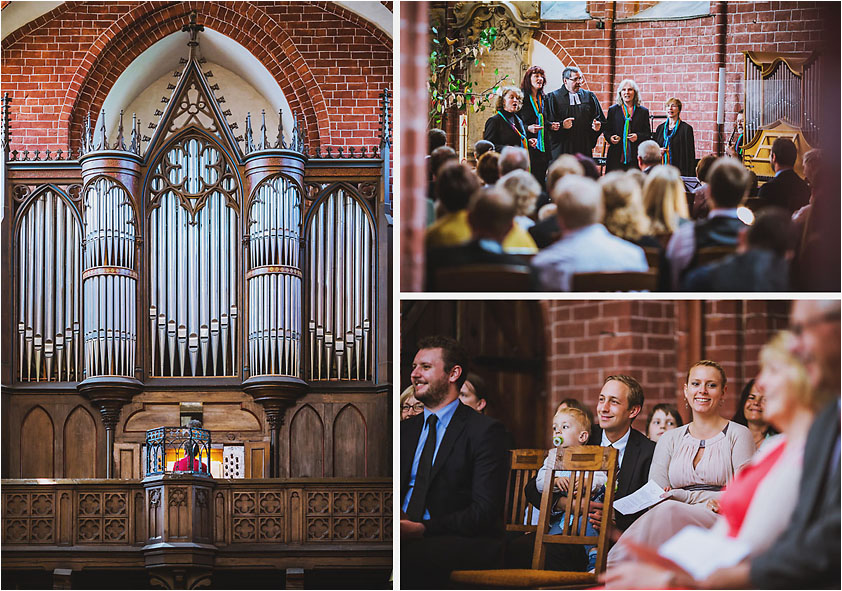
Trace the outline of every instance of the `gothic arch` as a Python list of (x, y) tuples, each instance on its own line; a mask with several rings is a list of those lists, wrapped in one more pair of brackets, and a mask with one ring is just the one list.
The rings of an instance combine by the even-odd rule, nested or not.
[[(307, 63), (285, 30), (263, 11), (252, 4), (245, 5), (240, 15), (228, 3), (192, 1), (155, 8), (153, 3), (138, 4), (106, 30), (92, 45), (90, 50), (75, 73), (66, 93), (59, 119), (67, 122), (68, 145), (76, 147), (82, 134), (84, 117), (99, 110), (119, 74), (135, 59), (157, 41), (180, 30), (188, 21), (190, 10), (198, 10), (200, 23), (234, 40), (250, 50), (278, 82), (292, 110), (302, 114), (310, 143), (313, 147), (330, 144), (330, 124), (326, 103)], [(248, 28), (232, 22), (238, 16), (245, 16), (252, 24)], [(322, 138), (320, 130), (324, 130), (326, 137)]]
[(319, 478), (324, 477), (324, 426), (321, 418), (316, 410), (310, 404), (304, 404), (295, 414), (290, 422), (288, 450), (289, 456), (289, 474), (290, 478), (305, 477), (312, 477)]
[(41, 405), (36, 405), (27, 413), (22, 422), (20, 430), (20, 478), (55, 478), (54, 452), (55, 441), (55, 432), (52, 419), (47, 411)]
[(63, 434), (64, 442), (64, 478), (96, 478), (97, 435), (96, 422), (89, 412), (80, 404), (69, 414), (64, 424)]
[(333, 449), (334, 477), (367, 477), (367, 443), (368, 437), (366, 421), (358, 408), (351, 404), (346, 404), (336, 416), (333, 426)]

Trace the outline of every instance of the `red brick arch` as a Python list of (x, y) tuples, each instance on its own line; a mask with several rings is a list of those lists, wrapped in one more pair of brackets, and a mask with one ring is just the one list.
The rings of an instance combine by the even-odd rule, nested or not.
[(103, 32), (91, 46), (69, 83), (60, 114), (60, 121), (67, 122), (67, 143), (75, 148), (79, 146), (85, 115), (98, 111), (119, 76), (131, 62), (157, 41), (180, 30), (189, 20), (190, 10), (197, 10), (199, 23), (225, 35), (244, 46), (261, 62), (278, 82), (293, 112), (301, 114), (312, 147), (330, 143), (330, 128), (326, 103), (306, 62), (287, 33), (260, 8), (251, 3), (191, 2), (181, 3), (142, 3), (133, 7)]

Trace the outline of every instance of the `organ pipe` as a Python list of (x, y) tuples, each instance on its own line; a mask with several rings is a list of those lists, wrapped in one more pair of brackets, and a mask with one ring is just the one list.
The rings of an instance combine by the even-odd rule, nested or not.
[(80, 301), (82, 233), (80, 226), (70, 207), (57, 192), (47, 189), (37, 195), (21, 220), (17, 246), (19, 270), (17, 298), (18, 302), (18, 349), (19, 361), (17, 369), (19, 380), (26, 382), (51, 381), (77, 381), (81, 379), (80, 357), (82, 334)]
[(310, 311), (309, 327), (311, 380), (373, 380), (374, 308), (373, 282), (374, 230), (360, 202), (344, 188), (337, 188), (322, 201), (312, 216), (308, 230), (308, 280)]

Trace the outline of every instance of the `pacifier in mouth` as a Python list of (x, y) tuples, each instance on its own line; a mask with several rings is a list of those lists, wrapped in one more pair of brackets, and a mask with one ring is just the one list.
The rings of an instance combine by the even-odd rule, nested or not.
[(562, 445), (564, 440), (562, 436), (554, 436), (553, 439), (553, 443), (554, 447), (558, 447)]

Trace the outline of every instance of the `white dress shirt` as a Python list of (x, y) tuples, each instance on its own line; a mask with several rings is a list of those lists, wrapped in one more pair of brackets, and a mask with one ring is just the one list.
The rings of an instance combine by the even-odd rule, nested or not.
[(601, 446), (606, 447), (610, 446), (618, 450), (618, 460), (617, 467), (618, 471), (621, 466), (624, 455), (625, 449), (629, 440), (631, 428), (618, 440), (612, 443), (607, 437), (607, 436), (603, 430), (602, 434)]

